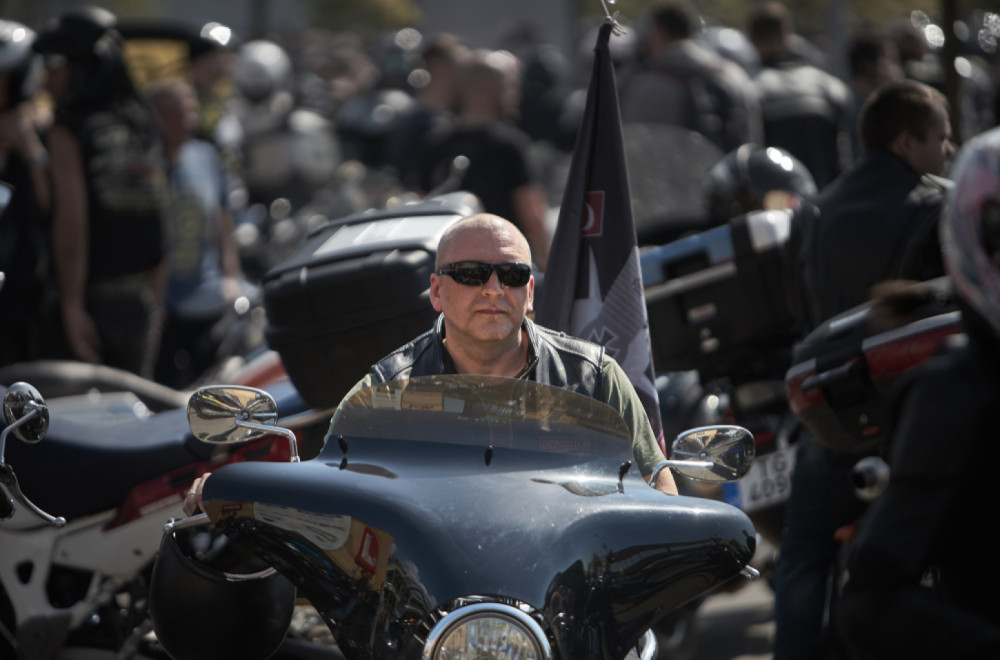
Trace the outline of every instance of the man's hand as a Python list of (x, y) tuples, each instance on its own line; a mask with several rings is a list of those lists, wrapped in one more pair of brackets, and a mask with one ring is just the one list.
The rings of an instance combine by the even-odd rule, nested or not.
[(186, 516), (193, 516), (196, 510), (200, 510), (204, 511), (204, 507), (202, 497), (204, 485), (210, 474), (203, 474), (194, 480), (185, 495), (183, 503), (183, 510)]
[[(657, 481), (654, 488), (662, 492), (672, 495), (678, 495), (679, 493), (670, 468), (664, 468), (657, 474)], [(648, 479), (644, 479), (648, 482)]]
[(66, 306), (63, 310), (63, 315), (66, 337), (70, 347), (77, 359), (87, 362), (97, 364), (101, 364), (100, 347), (100, 341), (96, 327), (92, 318), (82, 307), (72, 306)]

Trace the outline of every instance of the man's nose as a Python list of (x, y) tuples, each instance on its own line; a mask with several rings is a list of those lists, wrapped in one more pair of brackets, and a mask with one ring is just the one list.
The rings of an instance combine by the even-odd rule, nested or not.
[(504, 286), (500, 283), (498, 274), (495, 270), (492, 271), (488, 280), (483, 286), (484, 292), (491, 294), (498, 294), (502, 295), (504, 292)]

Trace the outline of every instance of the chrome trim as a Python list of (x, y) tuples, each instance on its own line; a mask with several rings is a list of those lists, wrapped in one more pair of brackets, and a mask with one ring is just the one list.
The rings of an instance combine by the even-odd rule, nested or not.
[(427, 637), (422, 655), (422, 660), (433, 660), (437, 647), (447, 631), (464, 620), (476, 615), (489, 614), (504, 616), (512, 619), (526, 627), (542, 650), (542, 660), (553, 660), (551, 646), (541, 626), (532, 618), (522, 611), (514, 607), (500, 603), (477, 603), (459, 608), (445, 615), (433, 628)]
[(655, 635), (651, 629), (646, 631), (640, 642), (641, 649), (640, 660), (654, 660), (658, 654), (658, 646)]

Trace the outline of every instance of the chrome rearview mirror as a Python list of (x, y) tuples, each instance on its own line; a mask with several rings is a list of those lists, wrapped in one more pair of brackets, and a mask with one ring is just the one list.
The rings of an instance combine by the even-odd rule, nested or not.
[(193, 434), (201, 441), (214, 444), (242, 443), (269, 435), (280, 435), (288, 439), (291, 447), (291, 460), (296, 463), (299, 459), (297, 441), (293, 432), (275, 425), (278, 418), (277, 405), (270, 393), (254, 388), (239, 386), (208, 386), (196, 390), (190, 397), (187, 409), (189, 426)]
[(3, 396), (3, 415), (7, 425), (0, 434), (0, 483), (3, 487), (0, 491), (0, 520), (6, 520), (13, 516), (15, 511), (14, 501), (21, 503), (26, 509), (43, 521), (56, 527), (63, 527), (66, 523), (65, 518), (52, 516), (39, 508), (23, 493), (13, 468), (6, 463), (5, 454), (7, 439), (12, 434), (24, 442), (31, 444), (39, 442), (48, 432), (50, 416), (49, 411), (44, 399), (36, 388), (24, 382), (18, 382), (11, 385)]
[[(33, 444), (38, 442), (46, 435), (49, 425), (49, 412), (43, 397), (35, 387), (23, 382), (16, 382), (9, 387), (3, 398), (3, 413), (7, 426), (4, 430), (4, 438), (9, 433), (13, 433), (16, 437), (26, 443)], [(0, 463), (3, 459), (2, 445), (0, 445)]]
[(739, 480), (748, 473), (755, 457), (755, 447), (752, 433), (741, 426), (718, 425), (691, 429), (679, 435), (672, 444), (672, 459), (657, 464), (649, 483), (655, 483), (659, 472), (665, 468), (672, 468), (681, 475), (695, 480), (713, 482), (725, 482)]

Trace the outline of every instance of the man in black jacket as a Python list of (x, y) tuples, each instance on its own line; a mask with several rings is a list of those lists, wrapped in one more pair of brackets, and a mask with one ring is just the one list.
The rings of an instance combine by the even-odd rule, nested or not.
[(869, 289), (878, 282), (900, 278), (925, 280), (944, 274), (936, 230), (941, 207), (950, 182), (940, 176), (954, 151), (950, 138), (950, 126), (946, 100), (938, 91), (915, 81), (896, 81), (883, 86), (872, 95), (864, 107), (859, 124), (864, 153), (854, 165), (814, 199), (812, 208), (801, 214), (795, 230), (801, 231), (801, 246), (797, 255), (805, 297), (807, 323), (811, 328), (840, 312), (869, 300)]
[[(954, 168), (955, 186), (948, 199), (941, 232), (945, 265), (961, 304), (964, 335), (955, 335), (946, 351), (911, 372), (902, 386), (894, 389), (895, 429), (888, 454), (891, 475), (885, 491), (876, 499), (862, 521), (847, 564), (849, 577), (837, 607), (838, 620), (852, 650), (865, 658), (1000, 658), (1000, 604), (995, 595), (1000, 584), (995, 569), (995, 548), (985, 527), (995, 516), (995, 466), (988, 457), (995, 452), (996, 414), (1000, 401), (1000, 129), (993, 129), (965, 144)], [(933, 588), (925, 586), (926, 575), (934, 575)]]
[[(953, 153), (947, 104), (942, 94), (914, 80), (888, 83), (872, 94), (861, 111), (860, 128), (864, 155), (797, 215), (789, 248), (797, 264), (807, 330), (835, 315), (868, 300), (871, 286), (888, 279), (926, 280), (944, 274), (937, 229), (942, 204), (950, 182), (940, 177)], [(776, 615), (775, 659), (824, 657), (823, 624), (829, 579), (838, 548), (833, 535), (838, 528), (853, 521), (858, 512), (858, 501), (849, 494), (848, 473), (858, 457), (824, 448), (808, 433), (800, 435), (776, 582)]]

